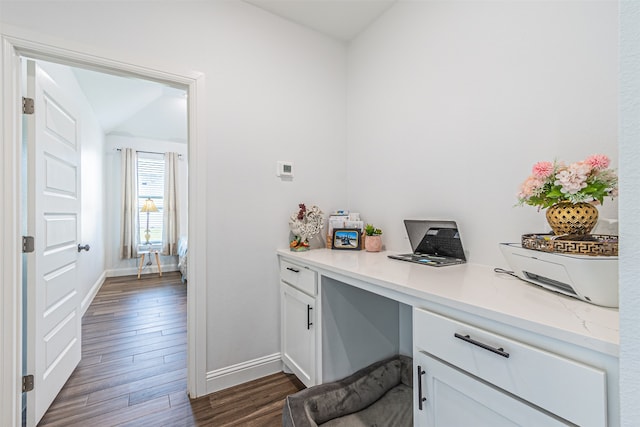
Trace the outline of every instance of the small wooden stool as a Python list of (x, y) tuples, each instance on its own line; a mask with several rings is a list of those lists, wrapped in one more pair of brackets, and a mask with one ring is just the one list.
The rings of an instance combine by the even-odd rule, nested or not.
[(159, 256), (159, 251), (157, 250), (150, 250), (146, 251), (138, 251), (141, 256), (139, 265), (137, 278), (140, 279), (142, 269), (144, 265), (145, 255), (149, 254), (150, 257), (152, 253), (155, 254), (156, 263), (158, 268), (159, 276), (162, 277), (162, 271)]

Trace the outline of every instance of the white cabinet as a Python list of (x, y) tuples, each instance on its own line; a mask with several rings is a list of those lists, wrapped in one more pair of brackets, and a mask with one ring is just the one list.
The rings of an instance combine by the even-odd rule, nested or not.
[[(282, 361), (308, 386), (336, 380), (392, 353), (414, 354), (414, 424), (442, 427), (504, 425), (578, 425), (582, 427), (619, 426), (618, 310), (602, 308), (518, 284), (496, 274), (490, 267), (468, 264), (449, 269), (437, 269), (389, 260), (384, 253), (346, 252), (320, 249), (299, 253), (279, 249), (282, 324), (281, 329)], [(426, 398), (420, 411), (417, 399), (419, 391)], [(426, 373), (417, 376), (417, 365)]]
[(316, 311), (317, 273), (307, 268), (282, 260), (281, 265), (281, 282), (280, 286), (281, 300), (281, 348), (282, 360), (301, 381), (307, 386), (315, 385), (317, 381), (316, 339), (317, 339)]
[(585, 427), (607, 425), (606, 375), (603, 371), (576, 361), (429, 311), (414, 308), (414, 398), (414, 421), (417, 426), (510, 426), (514, 425), (529, 426), (579, 425)]
[(417, 366), (416, 375), (420, 372), (419, 380), (414, 382), (414, 391), (417, 401), (422, 402), (422, 408), (417, 408), (418, 416), (413, 424), (417, 427), (461, 426), (488, 427), (517, 427), (564, 426), (569, 425), (553, 417), (461, 371), (434, 358), (423, 352), (414, 355), (414, 366)]

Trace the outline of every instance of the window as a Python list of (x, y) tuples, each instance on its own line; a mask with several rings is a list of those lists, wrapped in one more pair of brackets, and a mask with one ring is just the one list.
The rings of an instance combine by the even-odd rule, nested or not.
[[(149, 244), (161, 244), (163, 231), (164, 163), (163, 156), (138, 152), (138, 200), (139, 222), (138, 226), (141, 244), (146, 245), (147, 241), (146, 235), (148, 228), (149, 238)], [(142, 212), (145, 203), (150, 198), (157, 211)]]

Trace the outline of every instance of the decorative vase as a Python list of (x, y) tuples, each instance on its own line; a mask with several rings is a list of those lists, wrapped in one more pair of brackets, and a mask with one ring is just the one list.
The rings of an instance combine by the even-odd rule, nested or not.
[(379, 235), (373, 235), (369, 236), (368, 234), (365, 239), (365, 250), (369, 252), (378, 252), (380, 251), (382, 247), (382, 243), (381, 236)]
[(596, 224), (598, 219), (598, 211), (596, 207), (588, 203), (582, 203), (560, 202), (548, 208), (546, 214), (546, 218), (555, 235), (582, 235), (589, 234), (592, 229)]

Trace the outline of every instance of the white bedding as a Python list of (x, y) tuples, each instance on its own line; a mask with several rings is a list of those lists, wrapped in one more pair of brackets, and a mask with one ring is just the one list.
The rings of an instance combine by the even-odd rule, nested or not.
[(188, 244), (188, 240), (186, 236), (181, 236), (178, 242), (178, 268), (182, 275), (182, 281), (186, 283), (187, 277), (187, 260)]

